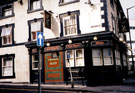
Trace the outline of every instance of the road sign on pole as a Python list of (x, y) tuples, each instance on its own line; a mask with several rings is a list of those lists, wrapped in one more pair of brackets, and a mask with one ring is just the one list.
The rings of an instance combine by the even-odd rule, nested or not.
[(41, 93), (41, 66), (40, 53), (40, 48), (44, 46), (44, 41), (43, 32), (37, 32), (37, 45), (39, 48), (39, 58), (38, 71), (39, 75), (38, 84), (38, 93)]
[(44, 41), (43, 32), (37, 32), (37, 46), (42, 47), (44, 46)]

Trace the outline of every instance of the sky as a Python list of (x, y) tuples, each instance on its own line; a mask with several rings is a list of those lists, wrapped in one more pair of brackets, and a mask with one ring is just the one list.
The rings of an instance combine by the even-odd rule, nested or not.
[[(126, 9), (130, 7), (135, 6), (135, 0), (120, 0), (123, 10), (126, 16), (127, 16)], [(131, 9), (129, 9), (129, 18), (130, 20), (133, 19), (135, 20), (135, 7)]]

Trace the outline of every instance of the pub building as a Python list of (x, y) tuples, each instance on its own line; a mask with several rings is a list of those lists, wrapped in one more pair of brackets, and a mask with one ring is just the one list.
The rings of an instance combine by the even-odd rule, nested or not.
[[(109, 83), (118, 83), (123, 81), (127, 77), (128, 71), (128, 59), (127, 52), (128, 48), (126, 44), (126, 32), (128, 33), (129, 29), (129, 25), (128, 20), (125, 16), (120, 3), (119, 0), (0, 0), (0, 82), (30, 83), (38, 83), (38, 72), (39, 58), (41, 62), (41, 82), (47, 84), (47, 83), (51, 84), (60, 83), (70, 84), (71, 79), (70, 72), (69, 68), (71, 67), (71, 71), (73, 78), (74, 84), (91, 85)], [(44, 46), (40, 47), (41, 53), (39, 57), (38, 53), (39, 48), (37, 45), (37, 32), (43, 32), (44, 38)]]
[[(128, 72), (127, 53), (127, 46), (120, 41), (119, 40), (112, 32), (107, 31), (105, 32), (95, 33), (79, 35), (75, 37), (66, 37), (51, 39), (45, 40), (44, 44), (46, 44), (41, 50), (42, 58), (41, 56), (42, 62), (42, 82), (49, 83), (55, 83), (62, 82), (67, 84), (70, 83), (69, 64), (69, 61), (72, 70), (71, 72), (72, 72), (74, 82), (80, 82), (80, 83), (89, 85), (96, 84), (113, 83), (117, 83), (122, 82), (123, 79), (126, 78)], [(38, 48), (36, 47), (36, 43), (29, 43), (26, 45), (29, 49), (30, 59), (31, 64), (37, 64), (38, 60)], [(38, 72), (34, 70), (33, 69), (37, 67), (37, 65), (35, 65), (36, 67), (31, 67), (31, 71), (30, 75), (31, 79), (30, 79), (32, 83), (38, 80)], [(67, 50), (70, 54), (70, 58), (68, 63), (67, 56)], [(96, 35), (97, 40), (94, 40), (94, 39)]]

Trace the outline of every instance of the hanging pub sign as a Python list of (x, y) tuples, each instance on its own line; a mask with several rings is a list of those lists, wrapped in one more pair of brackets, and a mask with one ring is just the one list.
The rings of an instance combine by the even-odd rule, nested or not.
[(75, 43), (77, 44), (72, 44), (66, 45), (66, 49), (71, 49), (82, 48), (82, 44), (80, 43)]
[(108, 45), (112, 45), (112, 41), (108, 40), (101, 40), (99, 41), (93, 41), (91, 42), (91, 46), (101, 46)]

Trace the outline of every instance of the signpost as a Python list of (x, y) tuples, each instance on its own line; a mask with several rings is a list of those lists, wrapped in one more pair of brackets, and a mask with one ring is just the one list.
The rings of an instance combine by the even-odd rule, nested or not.
[(38, 50), (39, 54), (39, 59), (38, 70), (39, 74), (38, 87), (38, 93), (41, 93), (41, 67), (40, 54), (40, 48), (44, 46), (44, 40), (43, 33), (41, 32), (37, 32), (37, 45), (39, 48), (39, 52)]
[(71, 88), (74, 88), (74, 83), (72, 74), (71, 69), (70, 62), (69, 61), (70, 57), (70, 53), (71, 52), (67, 51), (67, 59), (69, 63), (69, 69), (71, 80)]

